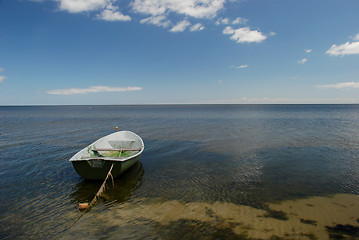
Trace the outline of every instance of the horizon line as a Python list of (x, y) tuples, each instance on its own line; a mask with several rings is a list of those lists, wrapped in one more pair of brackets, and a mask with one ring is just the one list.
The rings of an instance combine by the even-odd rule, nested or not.
[(170, 106), (183, 105), (359, 105), (359, 103), (151, 103), (145, 104), (147, 103), (143, 103), (139, 104), (20, 104), (4, 105), (0, 105), (0, 107), (37, 107), (58, 106), (155, 106), (166, 105)]

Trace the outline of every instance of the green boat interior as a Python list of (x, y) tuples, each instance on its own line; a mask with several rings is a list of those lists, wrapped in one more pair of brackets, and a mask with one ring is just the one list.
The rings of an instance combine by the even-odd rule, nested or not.
[(137, 153), (141, 151), (141, 149), (135, 146), (134, 145), (135, 141), (131, 140), (123, 140), (121, 141), (109, 141), (105, 143), (107, 144), (98, 144), (98, 146), (94, 145), (89, 146), (88, 150), (89, 156), (87, 157), (92, 158), (104, 157), (119, 158), (127, 158), (137, 154)]

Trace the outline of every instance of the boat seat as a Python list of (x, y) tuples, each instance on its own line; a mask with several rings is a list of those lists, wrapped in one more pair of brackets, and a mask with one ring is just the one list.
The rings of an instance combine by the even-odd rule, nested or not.
[(107, 142), (111, 145), (114, 145), (124, 143), (132, 143), (136, 141), (132, 139), (127, 139), (127, 138), (125, 139), (117, 140), (113, 141), (115, 140), (110, 140)]
[(127, 149), (121, 148), (123, 149), (119, 148), (121, 149), (115, 148), (96, 148), (91, 150), (94, 152), (103, 151), (141, 151), (141, 149)]
[(83, 157), (80, 159), (87, 160), (103, 160), (118, 159), (125, 159), (129, 157)]

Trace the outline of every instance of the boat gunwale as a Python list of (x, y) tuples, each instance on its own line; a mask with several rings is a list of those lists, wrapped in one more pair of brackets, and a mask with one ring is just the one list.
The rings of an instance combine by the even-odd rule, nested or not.
[(69, 161), (87, 161), (96, 160), (111, 161), (124, 162), (136, 157), (140, 154), (140, 152), (132, 156), (123, 158), (119, 158), (105, 157), (91, 157), (80, 159), (75, 159)]
[(130, 131), (118, 131), (120, 132), (116, 132), (103, 137), (97, 140), (91, 144), (86, 147), (82, 149), (73, 156), (69, 161), (71, 162), (90, 161), (95, 159), (73, 159), (76, 154), (87, 149), (93, 145), (97, 142), (113, 134), (119, 133), (122, 132), (128, 132), (137, 136), (140, 141), (141, 145), (141, 150), (137, 153), (134, 155), (127, 157), (123, 159), (114, 158), (110, 157), (103, 157), (103, 159), (98, 159), (101, 160), (105, 161), (124, 162), (130, 160), (141, 155), (144, 150), (144, 143), (141, 137), (134, 133)]

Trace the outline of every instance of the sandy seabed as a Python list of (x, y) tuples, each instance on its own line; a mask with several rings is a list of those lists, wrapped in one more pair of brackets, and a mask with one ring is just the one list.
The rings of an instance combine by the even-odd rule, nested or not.
[(350, 194), (339, 194), (328, 197), (313, 197), (305, 199), (290, 200), (275, 204), (269, 204), (263, 209), (223, 202), (215, 202), (211, 203), (201, 202), (184, 203), (179, 201), (167, 201), (159, 199), (150, 199), (116, 205), (108, 209), (100, 209), (96, 207), (90, 212), (86, 214), (64, 235), (63, 239), (332, 239), (359, 239), (359, 196)]

